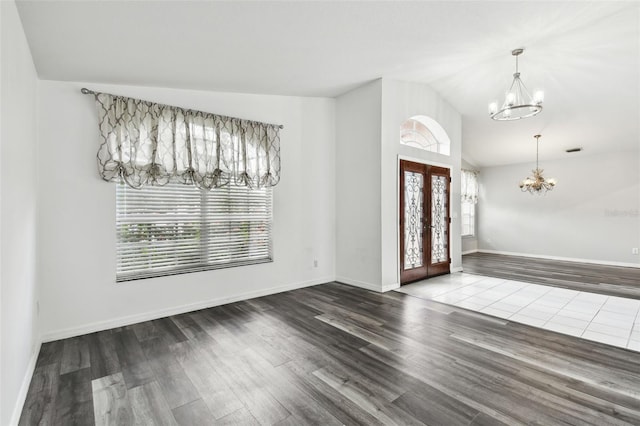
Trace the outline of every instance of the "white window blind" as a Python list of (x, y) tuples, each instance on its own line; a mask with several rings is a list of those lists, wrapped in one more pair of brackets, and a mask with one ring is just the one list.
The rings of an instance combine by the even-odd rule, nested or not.
[(461, 205), (461, 223), (462, 227), (461, 234), (463, 236), (475, 236), (475, 204), (467, 201), (463, 201)]
[(461, 199), (462, 203), (461, 207), (461, 222), (462, 228), (461, 230), (462, 236), (475, 236), (475, 206), (478, 201), (478, 194), (479, 190), (478, 183), (478, 172), (476, 171), (461, 169)]
[(272, 261), (271, 227), (272, 221), (272, 192), (271, 188), (251, 189), (246, 187), (230, 186), (203, 191), (191, 185), (171, 184), (164, 186), (145, 186), (141, 189), (134, 189), (124, 184), (116, 184), (117, 263), (116, 277), (118, 282), (130, 280), (266, 262)]

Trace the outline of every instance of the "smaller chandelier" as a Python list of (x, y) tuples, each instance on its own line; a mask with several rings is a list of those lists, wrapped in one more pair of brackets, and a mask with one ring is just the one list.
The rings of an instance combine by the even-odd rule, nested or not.
[(490, 116), (493, 120), (504, 121), (512, 121), (533, 116), (542, 111), (542, 104), (544, 100), (544, 92), (540, 90), (536, 91), (533, 97), (530, 95), (520, 77), (520, 73), (518, 70), (518, 56), (522, 54), (524, 50), (523, 48), (512, 50), (512, 55), (515, 56), (516, 64), (515, 72), (513, 75), (513, 81), (505, 96), (505, 99), (500, 110), (497, 102), (491, 102), (488, 107)]
[(534, 177), (528, 177), (520, 182), (519, 186), (522, 191), (540, 195), (552, 190), (556, 184), (556, 180), (553, 178), (546, 179), (542, 176), (543, 170), (539, 168), (538, 162), (539, 154), (539, 139), (542, 135), (535, 135), (536, 143), (536, 169), (532, 171)]

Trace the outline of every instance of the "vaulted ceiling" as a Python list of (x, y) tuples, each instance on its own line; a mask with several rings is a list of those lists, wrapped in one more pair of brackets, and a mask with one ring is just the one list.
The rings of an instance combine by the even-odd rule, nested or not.
[[(585, 147), (580, 156), (615, 150), (626, 150), (637, 155), (640, 137), (640, 8), (638, 3), (588, 2), (313, 2), (125, 1), (18, 1), (18, 7), (40, 78), (47, 79), (285, 95), (333, 97), (379, 77), (423, 82), (432, 86), (463, 115), (463, 158), (479, 166), (485, 166), (532, 161), (535, 154), (534, 134), (541, 133), (541, 159), (566, 158), (565, 148)], [(501, 97), (511, 81), (514, 65), (510, 50), (521, 47), (526, 49), (519, 62), (523, 80), (530, 89), (545, 89), (544, 110), (537, 117), (517, 122), (493, 122), (487, 115), (487, 102)]]

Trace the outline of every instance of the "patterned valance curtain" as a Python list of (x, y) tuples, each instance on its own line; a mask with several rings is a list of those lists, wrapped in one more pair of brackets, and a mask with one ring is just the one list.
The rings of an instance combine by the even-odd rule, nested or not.
[(255, 188), (276, 186), (280, 178), (280, 126), (159, 104), (131, 98), (94, 92), (98, 113), (101, 143), (97, 156), (99, 173), (105, 181), (122, 180), (131, 187), (139, 188), (145, 185), (164, 185), (170, 182), (192, 184), (204, 190), (229, 185), (245, 186)]
[(463, 169), (461, 172), (461, 194), (462, 202), (466, 202), (477, 203), (478, 199), (478, 189), (477, 172)]

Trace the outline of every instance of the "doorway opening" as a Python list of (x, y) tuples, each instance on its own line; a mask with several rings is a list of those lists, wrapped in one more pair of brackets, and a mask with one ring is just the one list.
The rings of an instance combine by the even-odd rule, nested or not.
[(400, 201), (399, 205), (400, 229), (400, 283), (403, 284), (439, 275), (450, 273), (450, 229), (451, 225), (450, 210), (450, 170), (446, 168), (404, 160), (400, 160)]

